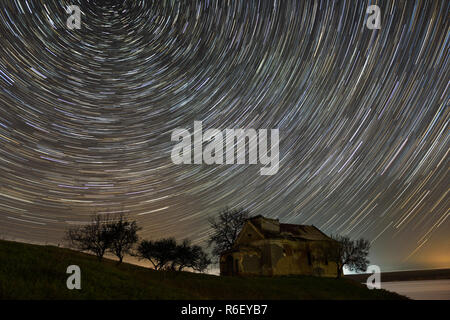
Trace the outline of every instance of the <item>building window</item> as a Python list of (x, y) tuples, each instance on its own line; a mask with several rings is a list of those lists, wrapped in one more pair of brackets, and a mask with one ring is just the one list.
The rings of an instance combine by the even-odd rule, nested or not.
[(308, 265), (312, 265), (312, 260), (311, 253), (308, 249), (307, 253)]

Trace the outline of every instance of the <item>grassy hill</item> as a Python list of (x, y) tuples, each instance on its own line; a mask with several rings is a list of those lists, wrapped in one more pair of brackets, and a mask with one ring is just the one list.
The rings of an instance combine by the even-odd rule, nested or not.
[[(261, 277), (240, 278), (236, 277), (223, 277), (185, 272), (167, 272), (157, 271), (130, 264), (117, 265), (115, 261), (107, 260), (99, 263), (94, 256), (58, 247), (33, 245), (0, 240), (0, 299), (402, 299), (399, 295), (383, 290), (369, 290), (364, 286), (350, 279), (330, 279), (310, 277), (279, 277), (275, 278)], [(67, 277), (66, 270), (69, 265), (78, 265), (81, 270), (81, 290), (68, 290), (66, 286)]]

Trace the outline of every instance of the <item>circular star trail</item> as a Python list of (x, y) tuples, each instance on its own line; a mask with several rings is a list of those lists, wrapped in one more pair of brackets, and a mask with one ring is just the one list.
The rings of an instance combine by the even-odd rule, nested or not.
[[(435, 262), (449, 265), (448, 138), (450, 3), (446, 1), (207, 1), (69, 1), (11, 0), (0, 4), (0, 237), (29, 241), (59, 243), (66, 228), (72, 224), (87, 221), (92, 213), (124, 212), (136, 219), (143, 228), (141, 236), (145, 238), (172, 236), (203, 242), (209, 236), (207, 218), (226, 206), (247, 208), (254, 214), (276, 217), (285, 222), (315, 225), (328, 234), (347, 234), (353, 237), (364, 237), (372, 241), (372, 261), (390, 267), (412, 263), (422, 254), (431, 251)], [(261, 176), (256, 165), (176, 165), (171, 162), (171, 133), (176, 127), (192, 130), (194, 121), (203, 121), (203, 128), (229, 128), (280, 129), (280, 169), (274, 176)], [(368, 30), (366, 8), (377, 3), (381, 10), (381, 29)], [(78, 5), (81, 10), (81, 29), (70, 30), (66, 25), (68, 5)]]

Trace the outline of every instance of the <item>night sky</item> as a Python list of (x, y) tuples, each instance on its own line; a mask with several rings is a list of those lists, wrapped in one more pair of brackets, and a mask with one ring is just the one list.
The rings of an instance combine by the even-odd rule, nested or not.
[[(92, 213), (125, 212), (139, 222), (142, 237), (152, 239), (169, 235), (205, 244), (209, 230), (207, 219), (225, 206), (248, 208), (252, 214), (260, 214), (289, 223), (313, 224), (326, 233), (368, 238), (372, 243), (371, 262), (381, 266), (381, 270), (450, 267), (449, 174), (448, 167), (449, 133), (449, 1), (246, 1), (162, 1), (2, 0), (0, 8), (0, 232), (2, 238), (42, 243), (61, 243), (64, 230), (74, 224), (88, 221)], [(194, 121), (203, 121), (204, 128), (231, 128), (280, 129), (280, 170), (273, 176), (260, 175), (260, 165), (173, 165), (171, 133), (176, 128), (193, 129)], [(83, 13), (80, 31), (66, 28), (66, 5), (79, 5)], [(366, 7), (377, 3), (381, 9), (381, 30), (371, 30), (366, 27)]]

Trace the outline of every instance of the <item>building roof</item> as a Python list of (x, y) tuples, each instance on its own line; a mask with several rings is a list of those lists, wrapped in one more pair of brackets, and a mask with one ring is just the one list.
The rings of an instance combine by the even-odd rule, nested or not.
[(307, 240), (330, 240), (331, 238), (326, 235), (322, 232), (316, 227), (312, 225), (302, 225), (288, 224), (284, 224), (280, 223), (280, 234), (286, 233), (291, 235), (297, 238), (301, 238)]
[[(247, 220), (267, 239), (283, 238), (295, 240), (302, 240), (321, 241), (326, 240), (330, 241), (332, 239), (322, 232), (316, 227), (312, 225), (301, 225), (293, 224), (279, 223), (278, 219), (269, 219), (259, 215)], [(267, 229), (263, 228), (261, 223), (256, 222), (261, 219), (270, 223), (272, 223), (275, 229)]]
[[(253, 228), (265, 239), (284, 239), (294, 241), (336, 241), (322, 232), (316, 227), (312, 225), (303, 225), (280, 223), (278, 219), (272, 219), (259, 215), (247, 219), (246, 223)], [(231, 253), (229, 252), (244, 251), (254, 251), (256, 247), (246, 244), (248, 243), (238, 243), (244, 229), (242, 229), (233, 247), (221, 253), (221, 255)]]

